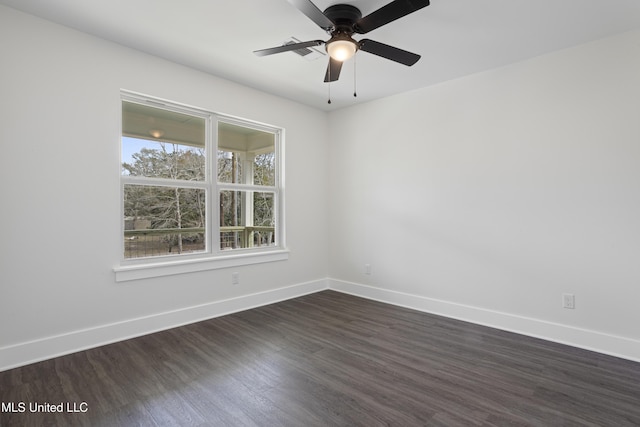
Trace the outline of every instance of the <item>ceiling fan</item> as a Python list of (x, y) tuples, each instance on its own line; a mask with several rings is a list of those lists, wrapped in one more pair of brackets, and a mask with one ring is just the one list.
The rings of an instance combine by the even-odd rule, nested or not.
[(290, 44), (254, 51), (257, 56), (265, 56), (325, 44), (326, 51), (330, 56), (324, 82), (338, 81), (343, 62), (351, 58), (359, 50), (373, 54), (411, 67), (420, 59), (419, 55), (388, 45), (368, 39), (357, 41), (352, 38), (352, 34), (365, 34), (380, 27), (430, 5), (429, 0), (395, 0), (364, 17), (357, 7), (346, 4), (338, 4), (328, 7), (323, 13), (309, 0), (287, 0), (331, 36), (328, 41), (318, 40)]

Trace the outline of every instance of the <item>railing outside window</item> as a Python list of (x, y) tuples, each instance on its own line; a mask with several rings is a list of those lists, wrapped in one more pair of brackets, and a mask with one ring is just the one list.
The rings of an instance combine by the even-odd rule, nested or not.
[[(184, 228), (182, 229), (155, 229), (125, 230), (125, 257), (134, 258), (204, 252), (206, 248), (204, 228)], [(238, 226), (231, 227), (220, 227), (220, 250), (271, 246), (275, 245), (275, 227), (255, 226), (248, 227)]]

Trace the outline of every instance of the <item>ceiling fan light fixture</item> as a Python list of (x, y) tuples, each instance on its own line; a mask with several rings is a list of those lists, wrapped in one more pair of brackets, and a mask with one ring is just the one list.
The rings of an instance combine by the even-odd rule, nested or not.
[(347, 36), (346, 37), (336, 36), (327, 42), (326, 49), (330, 57), (337, 61), (343, 62), (353, 57), (358, 49), (358, 45), (351, 37)]

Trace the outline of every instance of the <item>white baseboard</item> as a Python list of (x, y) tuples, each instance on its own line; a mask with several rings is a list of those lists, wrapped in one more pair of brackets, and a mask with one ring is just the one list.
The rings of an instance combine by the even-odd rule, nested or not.
[(365, 298), (473, 323), (576, 347), (634, 361), (640, 362), (640, 341), (551, 322), (449, 302), (355, 283), (332, 279), (328, 279), (329, 289)]
[(334, 279), (322, 279), (314, 281), (210, 303), (72, 332), (8, 346), (0, 347), (0, 372), (6, 370), (36, 362), (176, 327), (270, 304), (329, 289), (369, 299), (521, 334), (564, 344), (630, 360), (640, 362), (640, 341), (550, 322), (420, 296)]
[(245, 310), (317, 292), (328, 288), (327, 279), (322, 279), (291, 286), (176, 310), (81, 330), (8, 346), (0, 347), (0, 372), (6, 370), (63, 355), (172, 328)]

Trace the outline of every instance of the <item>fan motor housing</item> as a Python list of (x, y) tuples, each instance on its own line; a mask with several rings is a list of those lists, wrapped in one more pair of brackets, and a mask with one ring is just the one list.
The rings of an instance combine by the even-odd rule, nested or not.
[(362, 16), (361, 10), (351, 5), (343, 4), (338, 4), (329, 7), (324, 11), (324, 15), (336, 24), (336, 31), (350, 33), (348, 34), (353, 34), (355, 24)]

